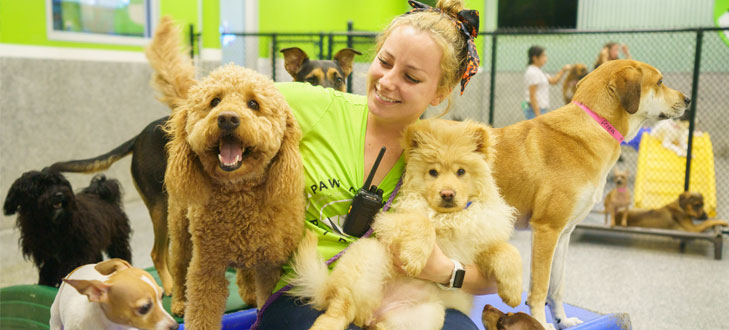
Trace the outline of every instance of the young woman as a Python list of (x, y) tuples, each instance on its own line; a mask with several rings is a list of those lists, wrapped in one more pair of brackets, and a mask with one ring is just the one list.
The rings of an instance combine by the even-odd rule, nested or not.
[(526, 119), (531, 119), (547, 112), (549, 107), (549, 85), (554, 85), (558, 83), (565, 72), (570, 69), (570, 65), (565, 65), (555, 76), (551, 76), (542, 71), (542, 67), (547, 63), (547, 55), (545, 49), (539, 46), (531, 46), (528, 51), (528, 66), (524, 76), (524, 79), (526, 87), (525, 100), (522, 104), (522, 109)]
[(594, 64), (594, 68), (595, 70), (598, 66), (607, 61), (619, 59), (619, 54), (621, 49), (625, 59), (631, 59), (631, 57), (628, 46), (624, 44), (619, 44), (615, 42), (607, 42), (602, 48)]
[[(413, 10), (394, 19), (377, 40), (376, 55), (368, 71), (367, 96), (359, 96), (299, 83), (277, 84), (291, 106), (303, 133), (300, 148), (305, 167), (307, 206), (307, 229), (319, 234), (319, 252), (326, 261), (346, 248), (355, 238), (342, 234), (343, 223), (353, 197), (370, 173), (381, 147), (386, 147), (386, 151), (374, 175), (373, 183), (384, 191), (384, 201), (389, 198), (402, 174), (404, 166), (400, 138), (405, 128), (419, 118), (429, 105), (437, 105), (449, 98), (454, 87), (460, 82), (462, 89), (478, 68), (478, 59), (473, 41), (478, 29), (477, 11), (463, 11), (462, 0), (440, 0), (435, 9), (412, 1)], [(308, 329), (321, 312), (285, 294), (270, 300), (259, 315), (259, 329)], [(427, 265), (418, 277), (440, 283), (447, 283), (456, 265), (436, 247), (430, 257)], [(467, 265), (463, 289), (475, 295), (496, 292), (494, 281), (481, 275), (474, 265)], [(466, 315), (450, 309), (447, 313), (444, 329), (476, 329), (475, 324)], [(459, 11), (463, 17), (475, 16), (475, 19), (459, 21)], [(285, 275), (276, 290), (285, 285)], [(285, 274), (291, 272), (290, 267), (284, 267)]]

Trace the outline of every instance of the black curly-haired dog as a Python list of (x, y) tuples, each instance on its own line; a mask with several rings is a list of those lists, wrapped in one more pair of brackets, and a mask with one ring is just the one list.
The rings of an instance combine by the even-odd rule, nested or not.
[(39, 284), (58, 287), (63, 277), (79, 266), (102, 261), (104, 251), (111, 258), (120, 258), (131, 262), (131, 252), (129, 242), (131, 230), (128, 218), (121, 208), (121, 189), (117, 180), (107, 179), (102, 175), (95, 176), (88, 187), (75, 195), (70, 184), (63, 175), (55, 171), (45, 169), (41, 171), (30, 171), (25, 173), (13, 183), (8, 192), (4, 205), (4, 215), (12, 215), (18, 213), (16, 224), (20, 231), (19, 244), (26, 259), (30, 258), (39, 270)]

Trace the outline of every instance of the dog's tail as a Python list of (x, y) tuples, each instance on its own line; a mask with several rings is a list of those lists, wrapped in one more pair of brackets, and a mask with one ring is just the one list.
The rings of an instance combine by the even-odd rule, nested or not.
[(324, 290), (326, 290), (329, 273), (327, 266), (322, 259), (317, 250), (317, 243), (318, 239), (315, 233), (307, 230), (298, 247), (296, 252), (293, 257), (292, 267), (294, 272), (293, 276), (288, 281), (293, 287), (288, 294), (302, 298), (309, 299), (311, 304), (322, 307), (324, 302), (317, 300), (325, 298)]
[(156, 30), (153, 38), (145, 52), (148, 60), (154, 71), (152, 86), (162, 94), (158, 99), (169, 106), (173, 110), (181, 104), (186, 97), (188, 90), (195, 84), (194, 75), (194, 67), (190, 58), (182, 54), (180, 38), (181, 31), (174, 23), (172, 19), (166, 16), (162, 18)]
[(54, 163), (50, 167), (50, 169), (59, 172), (92, 173), (108, 169), (113, 163), (129, 154), (134, 150), (134, 146), (138, 136), (136, 136), (103, 155), (87, 159), (66, 161)]
[(116, 205), (121, 206), (121, 201), (122, 191), (120, 183), (114, 179), (107, 179), (104, 175), (100, 174), (93, 177), (89, 186), (83, 189), (81, 193), (93, 194), (98, 196), (103, 200)]

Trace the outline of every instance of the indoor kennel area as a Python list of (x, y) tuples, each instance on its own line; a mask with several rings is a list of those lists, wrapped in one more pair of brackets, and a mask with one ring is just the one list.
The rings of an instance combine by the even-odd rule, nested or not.
[[(729, 0), (703, 0), (696, 2), (646, 0), (636, 4), (627, 0), (608, 2), (580, 0), (570, 5), (555, 1), (540, 5), (530, 1), (464, 0), (465, 7), (480, 11), (480, 25), (474, 44), (481, 62), (464, 92), (455, 87), (450, 97), (451, 109), (443, 118), (457, 122), (472, 121), (500, 129), (526, 120), (524, 110), (530, 94), (525, 83), (530, 47), (537, 46), (548, 55), (541, 71), (560, 80), (548, 87), (548, 114), (570, 104), (578, 81), (594, 71), (602, 48), (614, 42), (619, 57), (644, 62), (661, 71), (662, 83), (691, 99), (684, 115), (678, 118), (645, 121), (635, 133), (620, 142), (620, 157), (606, 172), (598, 198), (586, 216), (568, 232), (561, 266), (565, 271), (560, 284), (566, 315), (585, 322), (569, 329), (725, 329), (729, 321), (729, 262), (729, 118)], [(377, 58), (377, 36), (392, 19), (414, 8), (407, 1), (377, 0), (361, 3), (324, 0), (304, 1), (155, 0), (97, 1), (36, 0), (1, 3), (0, 11), (0, 55), (0, 199), (10, 200), (11, 187), (27, 171), (40, 171), (58, 162), (87, 159), (110, 153), (172, 113), (151, 85), (153, 71), (144, 52), (164, 16), (171, 17), (179, 28), (179, 50), (192, 64), (195, 79), (202, 79), (229, 62), (253, 70), (278, 84), (297, 80), (287, 61), (294, 47), (311, 61), (352, 61), (336, 90), (357, 95), (368, 95), (368, 71)], [(40, 284), (39, 268), (24, 253), (18, 215), (8, 211), (7, 201), (0, 227), (0, 329), (49, 329), (51, 307), (59, 288)], [(98, 173), (120, 182), (119, 203), (129, 222), (130, 264), (151, 273), (160, 288), (163, 284), (150, 252), (156, 249), (155, 217), (168, 209), (153, 210), (135, 176), (140, 167), (127, 152), (93, 173), (62, 172), (77, 197)], [(482, 320), (484, 305), (491, 305), (504, 312), (532, 312), (526, 302), (530, 289), (534, 237), (529, 223), (517, 226), (508, 242), (521, 254), (523, 295), (518, 307), (507, 306), (497, 294), (476, 295), (469, 317), (478, 329), (490, 329)], [(239, 296), (236, 274), (232, 268), (225, 272), (229, 291), (221, 329), (252, 329), (260, 311)], [(160, 302), (181, 328), (187, 328), (185, 318), (172, 313), (171, 298), (164, 295)], [(427, 108), (421, 119), (436, 118), (445, 108), (445, 103)], [(546, 306), (546, 323), (561, 328)], [(92, 26), (102, 26), (112, 32), (87, 31)], [(559, 164), (559, 155), (552, 156), (548, 161)], [(430, 7), (438, 1), (421, 1)]]

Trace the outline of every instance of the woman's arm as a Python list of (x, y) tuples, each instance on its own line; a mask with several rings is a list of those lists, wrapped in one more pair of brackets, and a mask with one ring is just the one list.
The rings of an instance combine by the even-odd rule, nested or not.
[(572, 66), (568, 64), (568, 65), (563, 66), (559, 72), (554, 76), (553, 77), (549, 77), (548, 80), (549, 84), (553, 85), (558, 83), (561, 79), (564, 73), (570, 69), (571, 67)]
[(529, 94), (530, 104), (536, 116), (538, 116), (542, 113), (540, 113), (540, 109), (538, 106), (536, 97), (536, 93), (538, 86), (538, 85), (534, 84), (536, 85), (530, 85), (529, 88)]
[[(444, 254), (436, 243), (434, 248), (424, 268), (417, 277), (418, 278), (431, 281), (437, 283), (448, 284), (452, 273), (454, 269), (454, 262)], [(464, 265), (466, 271), (462, 287), (461, 289), (470, 294), (478, 295), (496, 293), (497, 289), (496, 283), (494, 280), (486, 278), (479, 272), (476, 266), (472, 264)]]
[(626, 59), (631, 59), (631, 57), (628, 46), (624, 44), (622, 46), (622, 51)]

